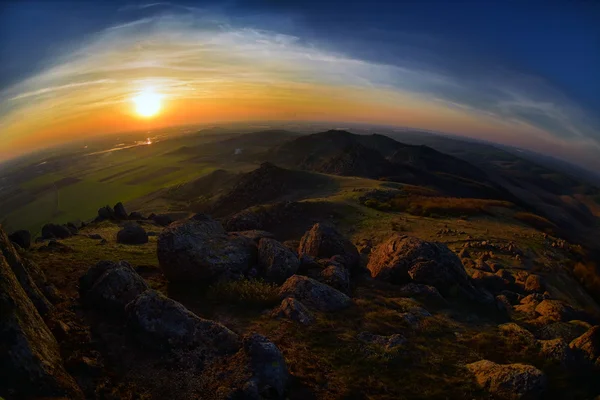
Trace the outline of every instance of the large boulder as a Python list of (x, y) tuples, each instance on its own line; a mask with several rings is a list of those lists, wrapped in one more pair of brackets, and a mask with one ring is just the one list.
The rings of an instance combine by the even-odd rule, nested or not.
[(52, 238), (60, 239), (64, 239), (73, 236), (71, 232), (66, 226), (50, 223), (46, 224), (42, 227), (42, 237), (45, 239), (54, 239)]
[(493, 273), (476, 270), (471, 277), (475, 285), (482, 287), (488, 290), (493, 293), (499, 293), (504, 290), (510, 287), (510, 283), (501, 277)]
[(533, 293), (542, 293), (545, 291), (545, 287), (544, 283), (542, 279), (539, 275), (538, 275), (533, 274), (529, 275), (525, 281), (524, 288), (526, 292)]
[(251, 391), (258, 395), (258, 398), (274, 399), (283, 398), (289, 378), (289, 374), (287, 368), (284, 358), (277, 346), (271, 342), (266, 337), (255, 333), (243, 338), (243, 349), (249, 361), (249, 369), (251, 373), (251, 379), (246, 385), (246, 391), (248, 391), (248, 387), (253, 387)]
[(298, 257), (292, 251), (276, 240), (264, 237), (258, 241), (258, 264), (261, 274), (266, 281), (280, 284), (296, 273), (300, 264)]
[(143, 244), (148, 242), (148, 235), (144, 228), (135, 222), (131, 222), (126, 224), (117, 234), (117, 243), (134, 245), (137, 244)]
[(455, 254), (444, 244), (424, 241), (415, 237), (395, 234), (380, 245), (372, 252), (367, 266), (374, 278), (396, 284), (407, 283), (411, 281), (436, 287), (443, 294), (459, 294), (474, 300), (488, 302), (487, 296), (482, 296), (473, 286), (461, 262)]
[(132, 328), (142, 344), (153, 349), (167, 352), (195, 365), (202, 362), (208, 361), (216, 356), (235, 353), (240, 347), (240, 343), (238, 335), (219, 323), (201, 318), (196, 315), (177, 302), (153, 290), (148, 290), (137, 297), (127, 305), (126, 310), (128, 326)]
[(298, 322), (303, 325), (309, 325), (314, 322), (314, 318), (311, 313), (306, 306), (299, 301), (291, 297), (287, 297), (282, 301), (281, 305), (272, 312), (271, 315), (276, 318), (286, 318)]
[(588, 330), (585, 334), (573, 340), (569, 345), (570, 348), (576, 352), (584, 356), (588, 360), (593, 363), (595, 362), (597, 366), (600, 362), (600, 325), (597, 325)]
[(203, 214), (198, 214), (189, 219), (173, 223), (162, 231), (158, 238), (157, 247), (157, 253), (160, 266), (167, 278), (171, 281), (180, 281), (184, 282), (197, 281), (211, 281), (239, 277), (256, 263), (257, 248), (255, 243), (250, 239), (237, 235), (227, 235), (220, 223)]
[(573, 365), (575, 360), (573, 352), (566, 341), (562, 339), (554, 339), (550, 340), (539, 340), (538, 342), (540, 349), (540, 355), (542, 358), (566, 367)]
[[(17, 279), (4, 255), (0, 251), (0, 348), (0, 369), (2, 373), (2, 379), (3, 396), (18, 398), (48, 398), (52, 397), (83, 398), (82, 394), (71, 376), (65, 371), (57, 342)], [(0, 228), (0, 233), (4, 233)]]
[(545, 390), (547, 385), (547, 379), (543, 372), (530, 365), (520, 364), (508, 364), (502, 365), (486, 360), (483, 360), (466, 365), (467, 367), (474, 375), (478, 384), (483, 388), (499, 399), (514, 400), (530, 400), (539, 399)]
[(4, 231), (0, 227), (0, 253), (6, 260), (18, 282), (36, 308), (40, 315), (44, 316), (54, 309), (46, 297), (43, 291), (46, 285), (44, 273), (34, 264), (24, 259), (20, 256)]
[(333, 288), (314, 279), (307, 277), (298, 275), (294, 275), (287, 280), (281, 287), (279, 291), (280, 298), (284, 299), (290, 297), (297, 299), (307, 306), (318, 310), (327, 312), (340, 310), (349, 307), (352, 303), (351, 299), (343, 293)]
[(14, 243), (18, 244), (21, 248), (25, 249), (29, 249), (31, 246), (31, 233), (27, 230), (17, 230), (8, 236), (10, 240)]
[(574, 311), (572, 307), (559, 300), (555, 300), (545, 299), (538, 304), (535, 308), (535, 312), (546, 318), (550, 320), (559, 321), (569, 321), (574, 319), (576, 315), (575, 309)]
[(80, 279), (80, 295), (83, 302), (89, 306), (104, 310), (124, 311), (126, 305), (149, 288), (143, 278), (125, 261), (116, 262), (106, 261), (101, 261), (89, 269)]
[(541, 325), (536, 333), (539, 339), (548, 340), (561, 338), (568, 342), (570, 342), (585, 333), (591, 326), (590, 326), (582, 321), (578, 321), (562, 322), (559, 321)]
[(124, 220), (128, 219), (128, 215), (126, 210), (124, 206), (121, 202), (119, 202), (114, 206), (114, 210), (113, 208), (115, 218), (120, 220)]
[(108, 206), (101, 207), (98, 211), (98, 215), (97, 220), (110, 220), (115, 218), (115, 214), (113, 209), (111, 207), (107, 205)]
[(351, 270), (359, 266), (360, 256), (356, 247), (349, 240), (344, 237), (333, 227), (329, 225), (321, 223), (317, 223), (308, 231), (304, 235), (301, 239), (298, 251), (299, 256), (307, 255), (318, 258), (329, 258), (336, 255), (342, 256), (344, 260), (344, 265)]
[(350, 275), (348, 270), (343, 266), (336, 263), (332, 263), (320, 272), (318, 279), (322, 282), (346, 294), (350, 294)]
[(148, 218), (153, 221), (158, 225), (163, 226), (167, 226), (176, 221), (175, 220), (172, 216), (171, 216), (167, 214), (154, 214), (156, 215), (152, 215)]

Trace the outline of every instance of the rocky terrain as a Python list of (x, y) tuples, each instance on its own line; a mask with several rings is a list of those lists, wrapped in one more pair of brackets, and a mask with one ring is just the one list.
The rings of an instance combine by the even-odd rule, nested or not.
[[(600, 332), (598, 308), (582, 291), (579, 298), (567, 296), (569, 288), (526, 265), (532, 251), (518, 246), (466, 240), (458, 252), (446, 244), (392, 231), (376, 244), (353, 243), (330, 221), (317, 222), (296, 240), (280, 241), (276, 234), (260, 230), (233, 231), (205, 213), (169, 221), (170, 216), (128, 213), (121, 204), (101, 208), (93, 221), (82, 226), (45, 225), (44, 236), (33, 243), (27, 232), (0, 233), (2, 372), (0, 394), (7, 399), (34, 398), (140, 398), (208, 399), (405, 398), (592, 399), (600, 393), (597, 378), (600, 368)], [(496, 262), (500, 253), (524, 262), (520, 268)], [(553, 242), (555, 253), (568, 253), (568, 244)], [(455, 233), (449, 229), (437, 235)]]

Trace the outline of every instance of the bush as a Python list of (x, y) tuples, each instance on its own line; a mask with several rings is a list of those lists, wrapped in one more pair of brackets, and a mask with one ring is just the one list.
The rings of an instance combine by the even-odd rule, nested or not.
[(556, 227), (552, 222), (545, 218), (535, 214), (526, 212), (517, 212), (513, 217), (517, 220), (526, 224), (538, 230), (551, 234), (555, 231)]
[(210, 287), (207, 293), (207, 297), (212, 300), (228, 303), (262, 307), (273, 306), (279, 302), (278, 287), (276, 284), (268, 283), (261, 279), (256, 279), (248, 280), (244, 280), (225, 282), (216, 284)]

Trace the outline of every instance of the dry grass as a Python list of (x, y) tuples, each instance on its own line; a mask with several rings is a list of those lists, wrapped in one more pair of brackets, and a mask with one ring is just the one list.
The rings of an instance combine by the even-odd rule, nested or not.
[(239, 304), (247, 306), (267, 307), (276, 305), (279, 300), (277, 285), (260, 280), (247, 280), (243, 280), (219, 283), (210, 287), (207, 293), (207, 298), (211, 300), (216, 300), (231, 304)]
[(518, 212), (514, 214), (513, 218), (530, 226), (538, 230), (551, 234), (553, 234), (557, 226), (547, 219), (538, 215), (532, 213), (526, 212)]

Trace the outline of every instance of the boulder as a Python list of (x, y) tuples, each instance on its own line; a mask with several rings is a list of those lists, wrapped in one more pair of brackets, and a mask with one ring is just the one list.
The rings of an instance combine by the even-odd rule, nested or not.
[(322, 311), (328, 312), (337, 311), (349, 307), (352, 303), (351, 299), (343, 293), (333, 288), (314, 279), (298, 275), (294, 275), (287, 280), (281, 287), (279, 291), (280, 298), (284, 299), (290, 297), (297, 299), (307, 306)]
[(142, 220), (147, 219), (139, 212), (134, 212), (136, 211), (129, 213), (129, 219), (132, 220)]
[(266, 231), (260, 230), (246, 230), (248, 231), (232, 232), (232, 234), (238, 234), (246, 237), (256, 242), (257, 243), (263, 238), (265, 238), (274, 239), (274, 235), (271, 233)]
[(446, 246), (440, 243), (427, 242), (417, 238), (398, 234), (394, 234), (387, 240), (377, 247), (372, 253), (367, 267), (374, 278), (397, 284), (407, 283), (411, 281), (436, 287), (444, 295), (456, 293), (471, 299), (479, 301), (482, 297), (471, 283), (462, 264), (456, 255)]
[(347, 269), (341, 265), (335, 264), (331, 264), (319, 273), (319, 280), (324, 283), (346, 294), (350, 294), (350, 275)]
[(18, 244), (21, 248), (25, 249), (29, 249), (31, 246), (31, 233), (27, 230), (17, 230), (8, 236), (10, 240), (14, 243)]
[(558, 338), (560, 339), (544, 340), (539, 340), (538, 342), (540, 349), (540, 355), (543, 359), (548, 360), (566, 367), (573, 365), (575, 361), (575, 358), (573, 352), (569, 347), (568, 343), (564, 339)]
[(494, 273), (499, 277), (500, 277), (506, 281), (510, 284), (514, 284), (515, 282), (515, 278), (511, 272), (505, 269), (499, 269)]
[(114, 210), (114, 217), (119, 220), (124, 220), (128, 219), (128, 214), (122, 202), (118, 202), (114, 207), (113, 212)]
[(133, 245), (140, 244), (144, 244), (148, 242), (148, 237), (147, 233), (144, 228), (135, 222), (131, 222), (126, 224), (117, 234), (117, 243)]
[(212, 359), (216, 356), (235, 353), (240, 347), (240, 343), (238, 335), (219, 323), (201, 318), (196, 315), (177, 302), (153, 290), (147, 290), (127, 305), (126, 310), (128, 326), (132, 329), (142, 344), (154, 349), (164, 351), (194, 365)]
[(551, 320), (558, 321), (567, 321), (571, 320), (575, 318), (575, 312), (570, 306), (559, 300), (551, 300), (547, 299), (540, 302), (535, 308), (535, 312)]
[(311, 313), (306, 306), (299, 301), (291, 297), (286, 297), (282, 302), (280, 306), (272, 312), (272, 317), (279, 318), (283, 317), (300, 323), (303, 325), (309, 325), (314, 322), (314, 318)]
[(344, 264), (348, 269), (353, 270), (359, 266), (360, 256), (356, 247), (349, 240), (344, 237), (333, 227), (329, 225), (321, 223), (317, 223), (308, 231), (304, 235), (301, 239), (298, 251), (299, 256), (308, 255), (318, 258), (329, 258), (336, 255), (341, 255), (344, 259)]
[(407, 297), (418, 297), (433, 301), (445, 303), (446, 301), (439, 292), (434, 286), (425, 285), (423, 284), (409, 283), (400, 287), (400, 295)]
[(292, 251), (276, 240), (264, 237), (258, 241), (258, 265), (261, 275), (266, 281), (281, 284), (286, 280), (297, 272), (300, 262), (298, 258)]
[(101, 207), (98, 211), (98, 215), (97, 219), (101, 221), (104, 220), (111, 220), (115, 218), (115, 214), (113, 209), (111, 207), (107, 205), (108, 206)]
[[(65, 371), (58, 344), (28, 296), (21, 286), (4, 254), (0, 251), (0, 311), (0, 341), (2, 349), (0, 353), (0, 369), (2, 373), (2, 396), (9, 396), (14, 393), (16, 398), (39, 398), (62, 397), (77, 399), (83, 398), (82, 393), (71, 376)], [(0, 233), (5, 236), (4, 232), (0, 228)]]
[(254, 333), (243, 338), (243, 349), (249, 361), (249, 369), (251, 373), (251, 380), (247, 383), (254, 387), (260, 398), (275, 399), (284, 397), (285, 390), (289, 379), (289, 373), (283, 356), (277, 346), (271, 342), (265, 337), (259, 334)]
[(78, 227), (72, 222), (68, 222), (68, 223), (64, 225), (69, 231), (71, 235), (72, 236), (77, 235), (79, 231)]
[(478, 384), (483, 388), (499, 399), (514, 400), (531, 400), (540, 399), (547, 386), (547, 379), (543, 372), (530, 365), (520, 364), (508, 364), (502, 365), (486, 360), (482, 360), (467, 365), (467, 367), (474, 375)]
[(527, 278), (525, 282), (524, 288), (526, 292), (533, 293), (543, 293), (545, 290), (545, 286), (542, 279), (539, 275), (532, 274), (527, 277)]
[(600, 358), (600, 325), (597, 325), (588, 330), (588, 331), (579, 337), (573, 340), (569, 345), (572, 350), (584, 356), (588, 360), (593, 363), (599, 364), (598, 358)]
[(518, 341), (527, 346), (532, 347), (536, 345), (536, 341), (535, 337), (531, 332), (515, 323), (507, 323), (497, 326), (502, 335), (506, 336)]
[(47, 285), (43, 272), (34, 264), (24, 259), (20, 256), (4, 231), (0, 228), (0, 256), (3, 256), (18, 281), (21, 288), (22, 288), (41, 316), (45, 316), (53, 310), (54, 308), (48, 300), (42, 290)]
[(89, 269), (80, 279), (80, 295), (83, 302), (89, 306), (104, 310), (124, 311), (127, 304), (149, 288), (143, 278), (125, 261), (116, 262), (102, 261)]
[(538, 329), (536, 333), (538, 338), (545, 340), (557, 339), (559, 338), (563, 339), (568, 343), (585, 333), (589, 328), (589, 324), (580, 324), (575, 322), (577, 321), (563, 322), (558, 321), (545, 324)]
[(483, 258), (480, 258), (476, 260), (474, 268), (478, 270), (491, 273), (492, 272), (493, 272), (491, 268), (488, 264)]
[(69, 230), (66, 226), (55, 224), (50, 223), (42, 226), (42, 237), (46, 239), (64, 239), (73, 236)]
[(404, 345), (407, 341), (407, 339), (401, 335), (395, 334), (388, 336), (377, 335), (369, 332), (362, 332), (357, 335), (357, 339), (363, 342), (368, 344), (380, 346), (386, 351), (391, 351), (395, 350)]
[(158, 214), (148, 217), (158, 225), (163, 226), (167, 226), (176, 221), (175, 220), (172, 216), (171, 216), (167, 214)]
[(473, 282), (477, 285), (486, 289), (493, 293), (498, 293), (508, 288), (510, 283), (499, 276), (490, 272), (485, 272), (480, 270), (476, 270), (472, 276)]
[(203, 214), (198, 214), (189, 219), (173, 223), (162, 231), (158, 238), (157, 249), (159, 264), (166, 277), (171, 281), (192, 282), (206, 282), (241, 277), (250, 267), (255, 265), (257, 256), (257, 248), (255, 243), (246, 237), (227, 235), (220, 223)]

